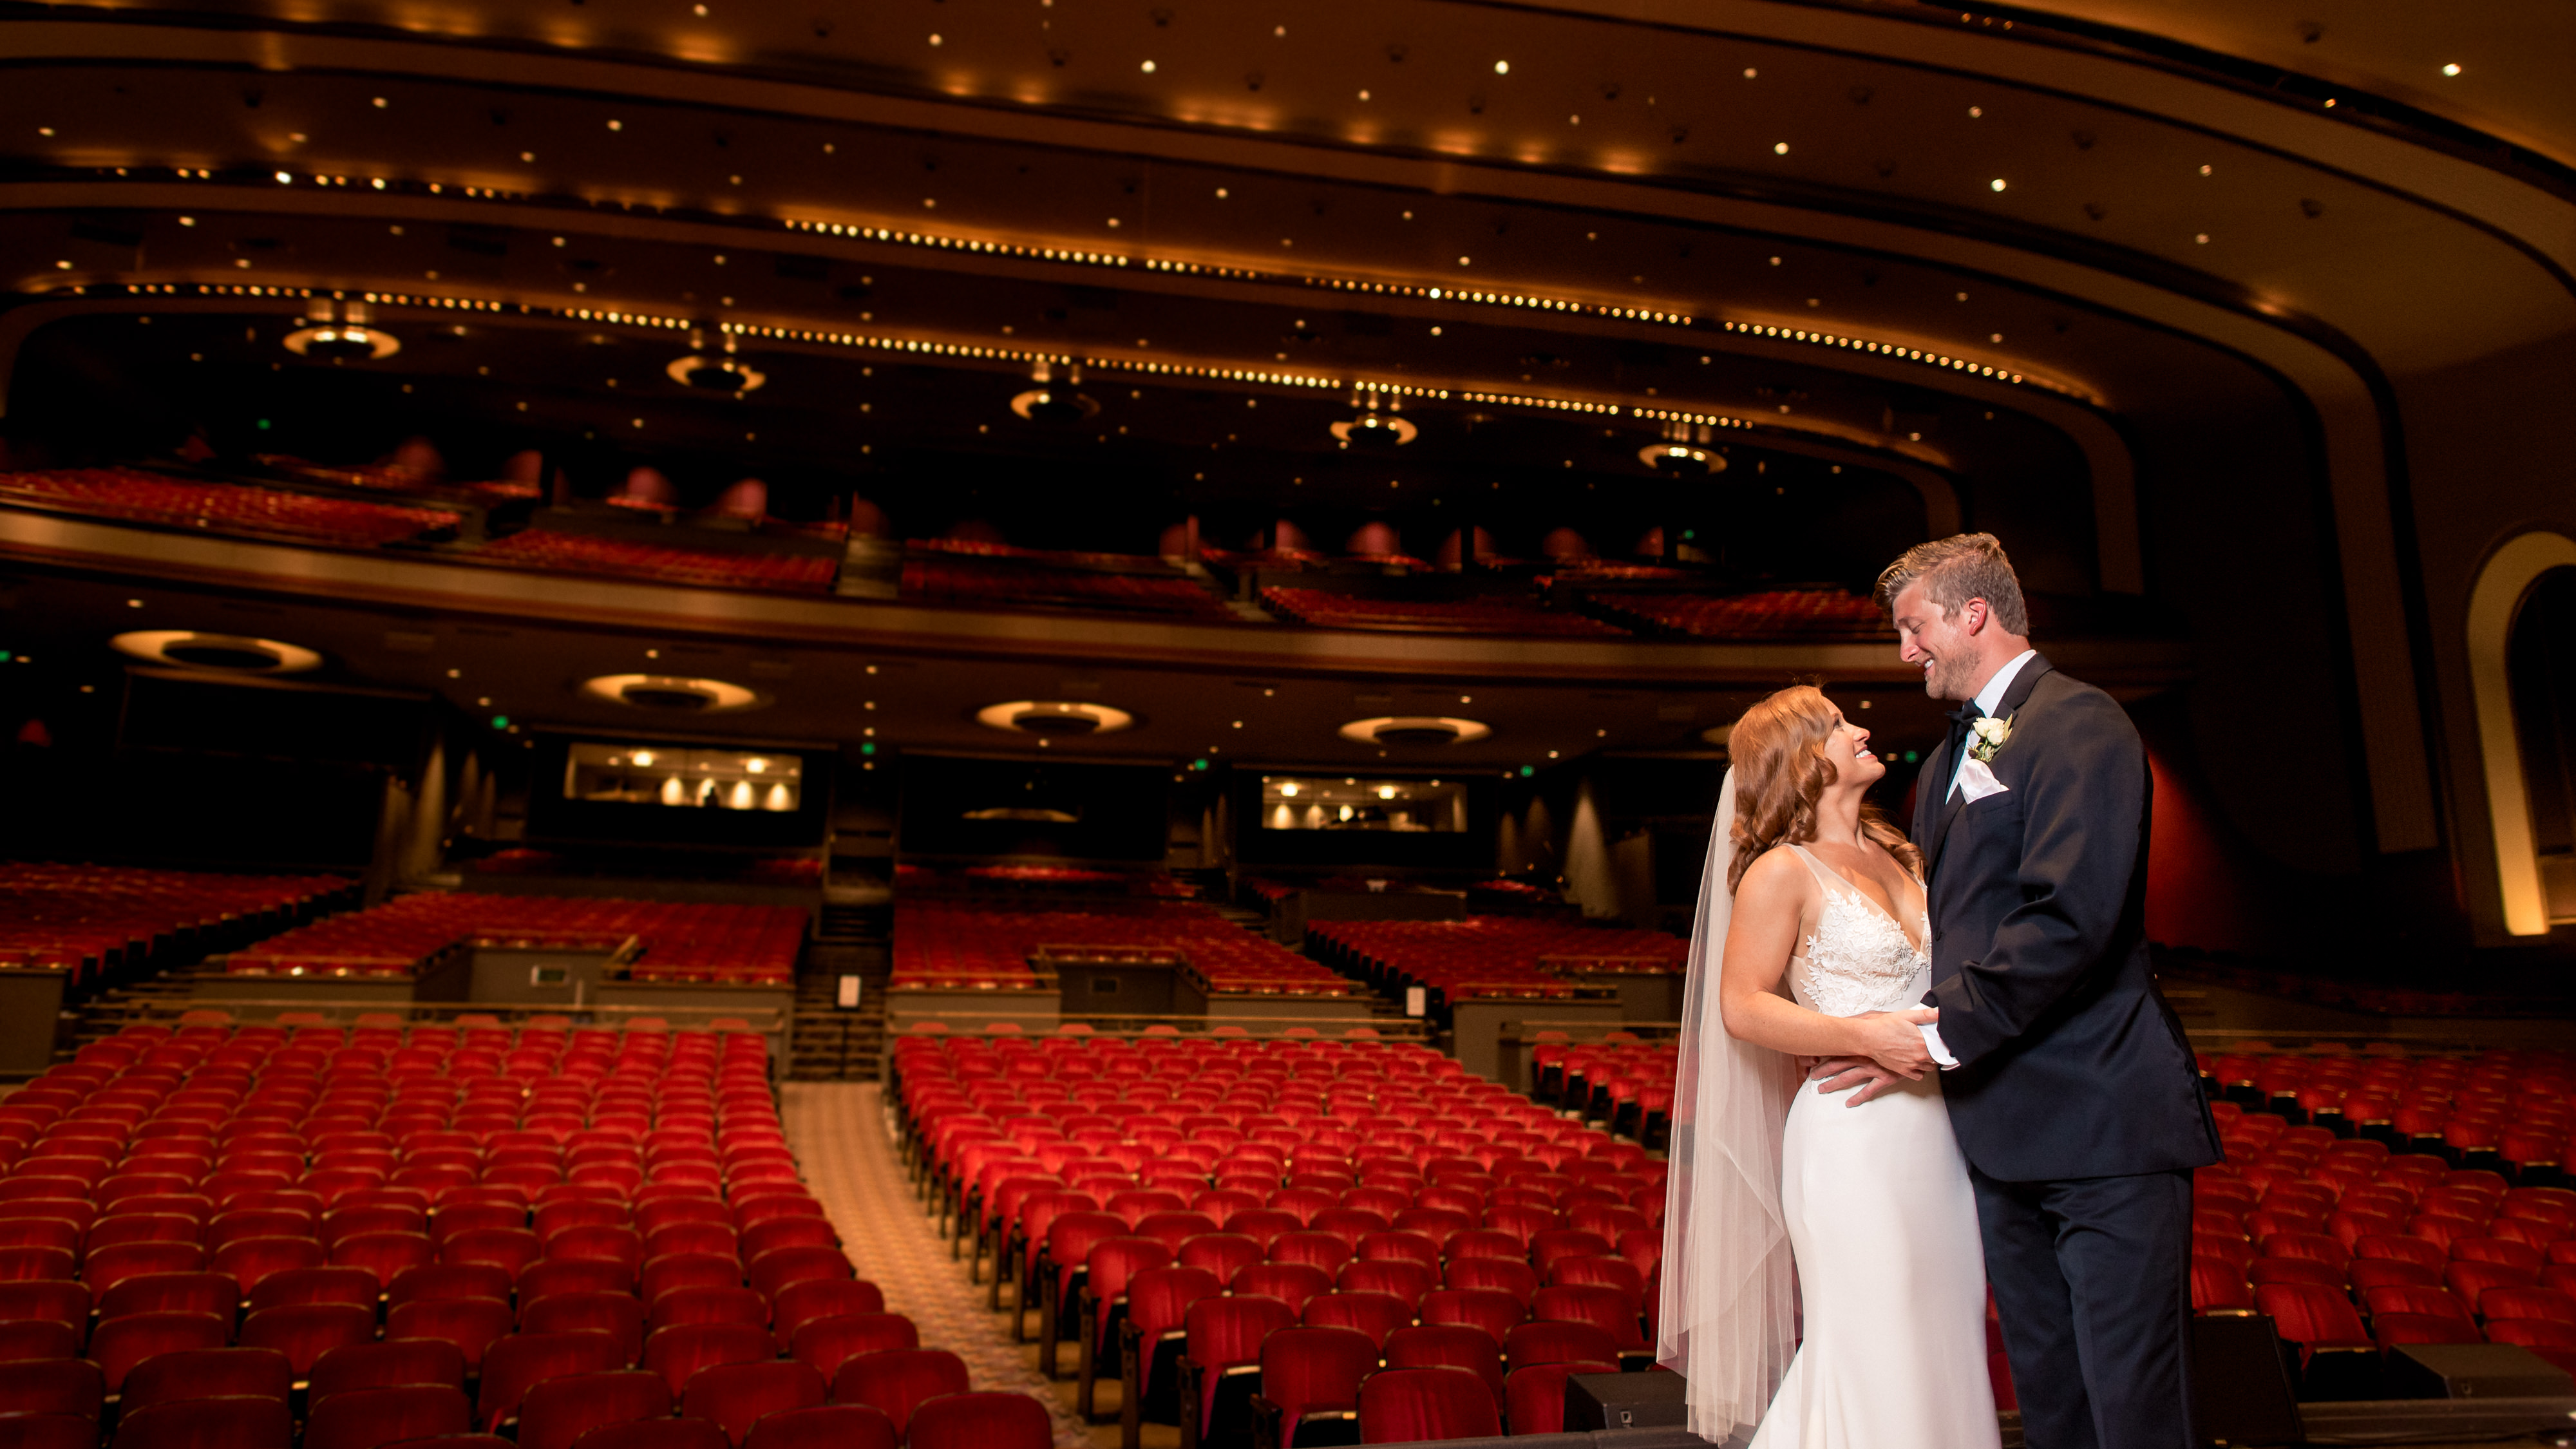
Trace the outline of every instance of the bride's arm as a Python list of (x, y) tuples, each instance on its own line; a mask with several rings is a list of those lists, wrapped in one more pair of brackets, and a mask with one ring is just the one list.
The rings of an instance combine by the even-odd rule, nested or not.
[(1736, 1038), (1791, 1055), (1810, 1057), (1869, 1057), (1908, 1079), (1919, 1077), (1933, 1065), (1917, 1023), (1937, 1020), (1937, 1012), (1924, 1008), (1834, 1018), (1800, 1006), (1783, 994), (1782, 982), (1810, 896), (1817, 890), (1812, 877), (1785, 851), (1775, 851), (1754, 862), (1738, 887), (1721, 965), (1720, 1002), (1726, 1030)]

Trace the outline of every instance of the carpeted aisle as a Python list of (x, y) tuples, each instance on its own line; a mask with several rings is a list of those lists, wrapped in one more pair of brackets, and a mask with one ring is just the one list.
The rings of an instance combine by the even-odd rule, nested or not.
[[(964, 1358), (976, 1389), (1024, 1392), (1042, 1401), (1054, 1416), (1059, 1449), (1090, 1449), (1100, 1440), (1070, 1412), (1071, 1384), (1052, 1384), (1035, 1371), (1036, 1346), (1010, 1342), (1008, 1314), (986, 1309), (987, 1285), (969, 1286), (966, 1263), (952, 1258), (897, 1156), (885, 1117), (880, 1086), (872, 1083), (792, 1082), (782, 1085), (782, 1120), (810, 1187), (823, 1202), (860, 1276), (880, 1286), (888, 1308), (914, 1320), (923, 1346), (947, 1349)], [(1114, 1377), (1107, 1398), (1115, 1403)]]

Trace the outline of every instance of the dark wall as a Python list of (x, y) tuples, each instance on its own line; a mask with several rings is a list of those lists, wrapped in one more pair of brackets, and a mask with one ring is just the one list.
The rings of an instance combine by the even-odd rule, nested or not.
[[(898, 848), (906, 856), (999, 856), (1161, 862), (1166, 855), (1169, 767), (907, 755), (902, 760)], [(1019, 811), (1018, 818), (967, 819), (971, 813)]]

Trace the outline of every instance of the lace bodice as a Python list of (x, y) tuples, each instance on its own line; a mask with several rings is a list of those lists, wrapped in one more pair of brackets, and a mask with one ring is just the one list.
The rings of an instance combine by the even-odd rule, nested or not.
[[(1930, 960), (1895, 919), (1799, 845), (1789, 845), (1815, 875), (1824, 895), (1815, 930), (1804, 938), (1800, 953), (1789, 962), (1788, 981), (1796, 1001), (1826, 1016), (1846, 1017), (1918, 1004), (1927, 987)], [(1928, 941), (1928, 918), (1918, 911), (1916, 937)]]

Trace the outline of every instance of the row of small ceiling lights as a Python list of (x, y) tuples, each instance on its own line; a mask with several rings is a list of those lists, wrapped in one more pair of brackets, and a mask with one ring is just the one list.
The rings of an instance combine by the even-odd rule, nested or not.
[[(1075, 265), (1126, 268), (1272, 284), (1291, 284), (1330, 290), (1552, 312), (1687, 328), (1703, 324), (1690, 314), (1583, 302), (1568, 298), (1303, 274), (1281, 273), (1074, 249), (1037, 247), (959, 236), (790, 218), (780, 223), (788, 230), (884, 243)], [(1962, 358), (1849, 336), (1729, 320), (1719, 325), (1727, 332), (1852, 351), (1961, 372), (2012, 385), (2032, 386), (2069, 396), (2082, 396), (2081, 391), (2053, 380), (1975, 363)], [(524, 194), (461, 186), (459, 193), (479, 199), (527, 200)], [(321, 186), (346, 186), (349, 178), (315, 173), (308, 179)], [(175, 168), (179, 176), (207, 179), (206, 169)], [(443, 195), (441, 183), (419, 184), (429, 195)], [(292, 173), (276, 171), (278, 182), (292, 183)], [(386, 179), (370, 178), (374, 189), (387, 189)]]
[[(1689, 314), (1582, 302), (1568, 298), (1264, 271), (1151, 258), (1138, 259), (1112, 253), (1071, 252), (939, 234), (793, 219), (785, 224), (792, 230), (878, 242), (1118, 268), (1134, 266), (1151, 271), (1278, 284), (1292, 284), (1338, 291), (1563, 313), (1688, 328), (1704, 324)], [(1719, 325), (1727, 332), (1858, 352), (1971, 374), (1998, 382), (2035, 387), (2068, 396), (2084, 396), (2080, 390), (2052, 380), (1944, 354), (1851, 336), (1728, 320)]]
[(1588, 303), (1572, 299), (1308, 274), (1286, 273), (1157, 258), (1139, 258), (1113, 253), (1048, 249), (951, 235), (791, 218), (784, 223), (789, 230), (878, 242), (1115, 268), (1133, 267), (1155, 272), (1277, 284), (1291, 284), (1337, 291), (1560, 312), (1685, 327), (1697, 320), (1686, 314), (1652, 309)]
[[(1450, 390), (1387, 382), (1345, 380), (1327, 376), (1176, 363), (1121, 357), (1082, 357), (1029, 350), (889, 336), (790, 328), (728, 321), (718, 324), (722, 332), (741, 337), (974, 360), (1083, 366), (1097, 370), (1330, 391), (1349, 389), (1395, 396), (1606, 416), (1692, 422), (1721, 427), (1752, 427), (1751, 421), (1726, 416), (1543, 396)], [(677, 331), (696, 325), (688, 318), (603, 309), (569, 308), (395, 292), (364, 292), (358, 298), (372, 305), (501, 313)], [(176, 295), (255, 297), (308, 300), (320, 295), (315, 288), (245, 284), (132, 283), (122, 288), (129, 295)], [(84, 286), (68, 289), (81, 296), (99, 290)]]

